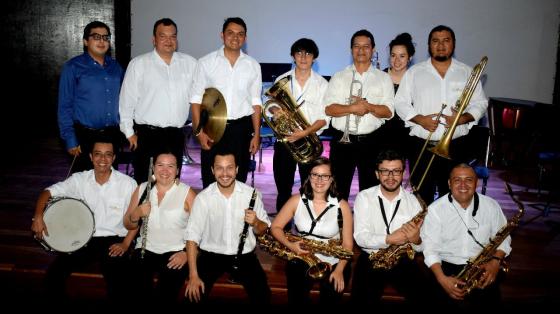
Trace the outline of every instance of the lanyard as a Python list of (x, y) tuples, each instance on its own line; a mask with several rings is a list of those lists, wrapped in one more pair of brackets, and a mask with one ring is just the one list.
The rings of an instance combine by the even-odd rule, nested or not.
[[(292, 76), (292, 79), (290, 81), (291, 87), (291, 91), (293, 95), (294, 93), (294, 87), (293, 83), (294, 79), (293, 78), (295, 77), (295, 73), (294, 71), (294, 76)], [(296, 100), (296, 102), (299, 106), (299, 102), (302, 97), (305, 93), (307, 91), (303, 91)]]
[(400, 202), (402, 200), (398, 200), (395, 209), (391, 218), (390, 222), (388, 223), (382, 199), (378, 195), (378, 198), (382, 215), (384, 222), (386, 226), (386, 232), (389, 236), (390, 233), (389, 228), (399, 208)]

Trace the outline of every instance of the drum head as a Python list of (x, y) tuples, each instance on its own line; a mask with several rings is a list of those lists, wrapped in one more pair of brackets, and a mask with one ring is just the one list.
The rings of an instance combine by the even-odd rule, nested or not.
[(93, 235), (95, 228), (94, 217), (92, 212), (86, 204), (80, 200), (72, 198), (61, 198), (53, 201), (46, 208), (43, 219), (47, 227), (49, 235), (44, 235), (44, 240), (51, 249), (60, 252), (72, 252), (77, 250), (86, 245)]

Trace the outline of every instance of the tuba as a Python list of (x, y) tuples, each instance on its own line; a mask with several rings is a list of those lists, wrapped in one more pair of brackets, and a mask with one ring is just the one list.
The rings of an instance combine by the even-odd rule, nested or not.
[[(485, 55), (478, 64), (473, 69), (469, 78), (466, 83), (464, 88), (453, 109), (456, 113), (455, 119), (446, 131), (443, 136), (435, 147), (429, 149), (433, 154), (417, 186), (413, 186), (413, 191), (418, 191), (420, 188), (436, 155), (447, 159), (451, 159), (449, 152), (449, 148), (452, 138), (461, 116), (468, 105), (483, 72), (488, 60), (488, 59)], [(410, 181), (415, 170), (425, 150), (433, 132), (430, 133), (417, 159), (409, 178)], [(440, 117), (446, 105), (442, 105), (442, 109), (437, 116), (437, 120)]]
[[(263, 105), (262, 114), (265, 121), (270, 127), (279, 141), (285, 145), (291, 153), (294, 159), (300, 163), (307, 163), (315, 159), (320, 156), (323, 150), (322, 142), (315, 133), (309, 135), (294, 142), (288, 142), (287, 137), (299, 130), (305, 130), (310, 124), (299, 109), (300, 105), (297, 104), (287, 86), (287, 84), (291, 79), (291, 75), (281, 79), (264, 93), (271, 98)], [(272, 107), (279, 107), (284, 113), (273, 119), (268, 117), (267, 112)]]
[[(412, 247), (411, 243), (408, 242), (401, 245), (393, 244), (385, 248), (380, 249), (376, 252), (372, 252), (368, 257), (371, 262), (374, 269), (381, 269), (388, 270), (393, 268), (400, 261), (402, 257), (407, 256), (410, 260), (414, 259), (415, 253), (414, 249)], [(418, 193), (415, 193), (415, 195), (421, 205), (422, 210), (418, 213), (410, 220), (416, 224), (425, 217), (428, 211), (428, 207), (424, 201)]]
[(331, 266), (329, 263), (323, 262), (314, 254), (319, 253), (336, 257), (340, 259), (351, 259), (353, 255), (353, 252), (341, 247), (339, 242), (331, 239), (329, 242), (324, 242), (300, 237), (287, 232), (285, 234), (289, 241), (294, 242), (303, 241), (302, 247), (311, 252), (309, 254), (299, 255), (295, 253), (275, 239), (270, 233), (270, 228), (265, 233), (257, 238), (260, 248), (272, 255), (288, 260), (296, 259), (300, 259), (308, 265), (307, 275), (311, 278), (316, 279), (321, 279), (331, 270)]
[[(468, 261), (466, 266), (463, 269), (456, 277), (458, 279), (466, 283), (461, 288), (468, 295), (474, 288), (478, 288), (480, 283), (480, 279), (485, 270), (482, 266), (491, 260), (496, 250), (499, 246), (519, 224), (520, 220), (524, 213), (524, 206), (520, 201), (514, 198), (512, 190), (509, 184), (506, 181), (506, 190), (512, 199), (518, 206), (518, 211), (496, 234), (475, 258)], [(506, 272), (509, 270), (507, 264), (502, 260), (502, 269)]]

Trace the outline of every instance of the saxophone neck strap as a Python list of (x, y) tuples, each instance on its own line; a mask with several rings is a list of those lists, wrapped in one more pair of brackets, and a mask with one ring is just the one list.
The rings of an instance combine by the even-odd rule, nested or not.
[(302, 200), (306, 208), (308, 213), (311, 220), (311, 225), (310, 229), (306, 234), (310, 235), (314, 235), (312, 233), (318, 221), (327, 213), (330, 208), (334, 207), (334, 205), (333, 204), (329, 204), (317, 218), (314, 218), (311, 210), (309, 204), (309, 200), (304, 196), (302, 196)]
[(389, 236), (390, 232), (390, 226), (398, 211), (400, 204), (401, 200), (400, 199), (398, 200), (392, 216), (390, 221), (387, 220), (386, 212), (385, 211), (382, 198), (379, 195), (378, 198), (381, 212), (386, 228), (386, 232)]

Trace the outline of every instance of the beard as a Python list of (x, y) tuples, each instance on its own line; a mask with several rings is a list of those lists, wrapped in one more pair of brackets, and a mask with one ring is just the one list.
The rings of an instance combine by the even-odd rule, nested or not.
[(401, 184), (396, 184), (394, 188), (392, 188), (382, 183), (381, 184), (382, 187), (385, 191), (390, 192), (394, 192), (398, 190), (400, 188)]
[(449, 60), (450, 58), (450, 56), (435, 56), (434, 59), (439, 62), (443, 62)]
[(235, 184), (235, 180), (231, 180), (231, 183), (227, 185), (222, 184), (219, 180), (216, 180), (217, 185), (221, 188), (227, 189), (228, 188), (229, 188)]

